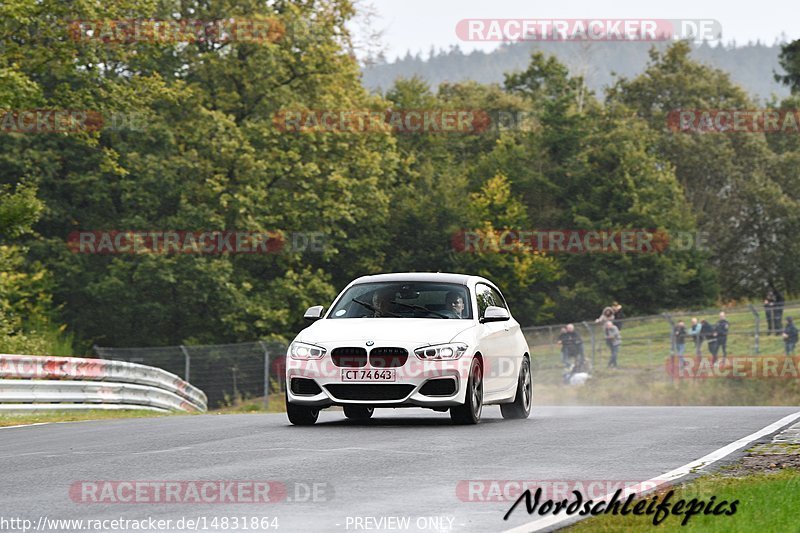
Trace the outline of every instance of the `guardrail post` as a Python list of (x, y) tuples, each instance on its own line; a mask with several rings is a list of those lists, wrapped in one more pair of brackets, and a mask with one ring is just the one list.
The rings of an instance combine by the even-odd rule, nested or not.
[(270, 386), (269, 375), (269, 368), (270, 354), (267, 346), (264, 341), (259, 341), (259, 345), (260, 345), (264, 353), (264, 395), (263, 406), (266, 411), (269, 407), (269, 390)]
[(586, 321), (581, 322), (588, 331), (589, 331), (591, 342), (592, 367), (594, 370), (595, 364), (595, 355), (596, 351), (595, 344), (595, 335), (594, 330), (590, 327)]
[(191, 361), (190, 355), (186, 346), (180, 344), (180, 348), (185, 358), (185, 370), (184, 379), (187, 383), (190, 382), (190, 359)]
[(754, 355), (758, 355), (760, 347), (759, 346), (760, 321), (760, 316), (758, 312), (755, 307), (751, 304), (747, 305), (755, 317), (754, 346)]

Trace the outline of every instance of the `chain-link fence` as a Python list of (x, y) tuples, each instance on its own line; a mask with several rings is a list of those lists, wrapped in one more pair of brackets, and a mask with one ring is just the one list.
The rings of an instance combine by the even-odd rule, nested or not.
[[(800, 301), (794, 301), (775, 306), (765, 311), (765, 307), (752, 305), (724, 308), (683, 311), (654, 315), (626, 318), (615, 322), (620, 328), (622, 344), (618, 361), (621, 366), (649, 368), (663, 367), (670, 357), (678, 354), (674, 329), (682, 320), (688, 333), (692, 326), (692, 319), (705, 320), (714, 327), (720, 319), (719, 312), (725, 312), (730, 328), (724, 346), (719, 345), (718, 356), (780, 355), (784, 353), (783, 333), (788, 317), (800, 318)], [(563, 364), (559, 336), (567, 324), (546, 325), (522, 329), (531, 349), (535, 369), (545, 370), (561, 368)], [(604, 323), (593, 320), (575, 321), (573, 326), (582, 339), (584, 355), (591, 367), (606, 366), (610, 353), (605, 338)], [(697, 346), (694, 338), (687, 334), (684, 353), (686, 357), (699, 355), (706, 357), (710, 355), (708, 342), (704, 341)], [(663, 372), (662, 377), (667, 378), (669, 373)]]
[[(234, 404), (239, 401), (259, 397), (268, 401), (269, 394), (285, 391), (285, 344), (262, 341), (235, 344), (125, 348), (94, 347), (96, 354), (101, 358), (140, 363), (164, 369), (182, 377), (207, 393), (210, 408)], [(619, 367), (648, 370), (649, 381), (672, 380), (672, 374), (666, 370), (677, 351), (673, 332), (676, 325), (683, 320), (688, 332), (693, 317), (713, 325), (718, 322), (721, 309), (706, 309), (697, 311), (685, 311), (666, 314), (626, 318), (619, 321), (622, 343), (618, 359)], [(742, 306), (723, 309), (730, 326), (726, 344), (719, 347), (718, 356), (778, 355), (784, 353), (782, 331), (788, 316), (800, 317), (800, 301), (793, 301), (773, 309), (768, 323), (763, 306)], [(523, 328), (531, 351), (534, 370), (552, 371), (556, 376), (563, 367), (561, 348), (558, 342), (563, 324)], [(591, 368), (605, 367), (611, 353), (606, 343), (603, 324), (589, 320), (575, 322), (574, 326), (582, 338), (584, 355)], [(692, 336), (687, 336), (684, 357), (709, 356), (708, 342), (702, 342), (698, 349)], [(778, 322), (774, 311), (779, 311)]]
[(94, 351), (99, 358), (139, 363), (164, 369), (177, 375), (204, 391), (208, 397), (208, 406), (212, 408), (234, 404), (242, 400), (264, 396), (265, 406), (271, 393), (283, 392), (285, 388), (285, 362), (286, 344), (267, 341), (259, 341), (235, 344), (168, 346), (163, 347), (117, 348), (95, 346)]

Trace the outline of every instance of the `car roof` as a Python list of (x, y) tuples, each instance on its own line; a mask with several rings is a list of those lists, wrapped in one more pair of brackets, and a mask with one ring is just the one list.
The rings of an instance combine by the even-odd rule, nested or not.
[(354, 280), (351, 285), (363, 283), (382, 282), (395, 282), (408, 281), (455, 283), (453, 284), (469, 285), (471, 280), (480, 280), (487, 281), (480, 277), (454, 273), (410, 272), (404, 272), (402, 273), (390, 273), (365, 276), (360, 277)]

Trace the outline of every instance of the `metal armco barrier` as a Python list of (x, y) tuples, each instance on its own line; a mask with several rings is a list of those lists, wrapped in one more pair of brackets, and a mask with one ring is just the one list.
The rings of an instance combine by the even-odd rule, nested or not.
[(0, 411), (97, 408), (98, 409), (141, 408), (165, 411), (205, 412), (207, 408), (207, 397), (203, 392), (175, 375), (158, 368), (120, 361), (93, 359), (0, 354)]

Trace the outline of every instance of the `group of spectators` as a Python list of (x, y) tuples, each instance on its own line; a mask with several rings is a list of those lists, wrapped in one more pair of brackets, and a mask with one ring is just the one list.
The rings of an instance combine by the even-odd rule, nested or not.
[[(610, 306), (606, 307), (594, 323), (604, 323), (604, 337), (610, 352), (607, 368), (618, 368), (617, 360), (622, 342), (621, 332), (624, 315), (622, 307), (617, 301)], [(583, 341), (579, 333), (575, 329), (574, 324), (569, 324), (561, 328), (558, 343), (561, 347), (562, 361), (566, 369), (571, 369), (572, 373), (584, 371), (585, 367), (585, 356), (583, 346)]]
[(701, 357), (703, 343), (706, 342), (712, 359), (712, 365), (717, 362), (719, 351), (722, 351), (723, 363), (727, 357), (727, 340), (730, 329), (730, 324), (726, 317), (725, 312), (720, 312), (718, 322), (712, 326), (706, 319), (699, 320), (695, 317), (691, 319), (691, 326), (688, 330), (683, 320), (679, 321), (673, 331), (675, 353), (678, 357), (680, 365), (683, 366), (687, 337), (692, 337), (694, 344), (696, 358)]
[[(716, 364), (721, 353), (723, 365), (728, 357), (727, 342), (731, 326), (724, 311), (719, 313), (719, 320), (713, 324), (705, 319), (692, 318), (690, 327), (682, 320), (675, 325), (673, 331), (673, 341), (674, 353), (678, 356), (680, 365), (684, 366), (687, 340), (694, 344), (695, 357), (699, 359), (702, 355), (702, 347), (705, 342), (710, 353), (712, 364)], [(767, 294), (764, 304), (769, 333), (783, 336), (786, 356), (793, 356), (798, 342), (799, 332), (791, 317), (786, 317), (786, 326), (782, 328), (784, 301), (782, 295), (772, 288)], [(605, 307), (600, 316), (593, 322), (603, 324), (604, 339), (610, 351), (610, 356), (607, 364), (607, 368), (618, 368), (617, 360), (622, 342), (621, 332), (624, 315), (622, 307), (617, 301), (613, 305)], [(563, 365), (572, 373), (585, 371), (585, 357), (582, 337), (572, 324), (568, 324), (561, 329), (558, 339)]]

